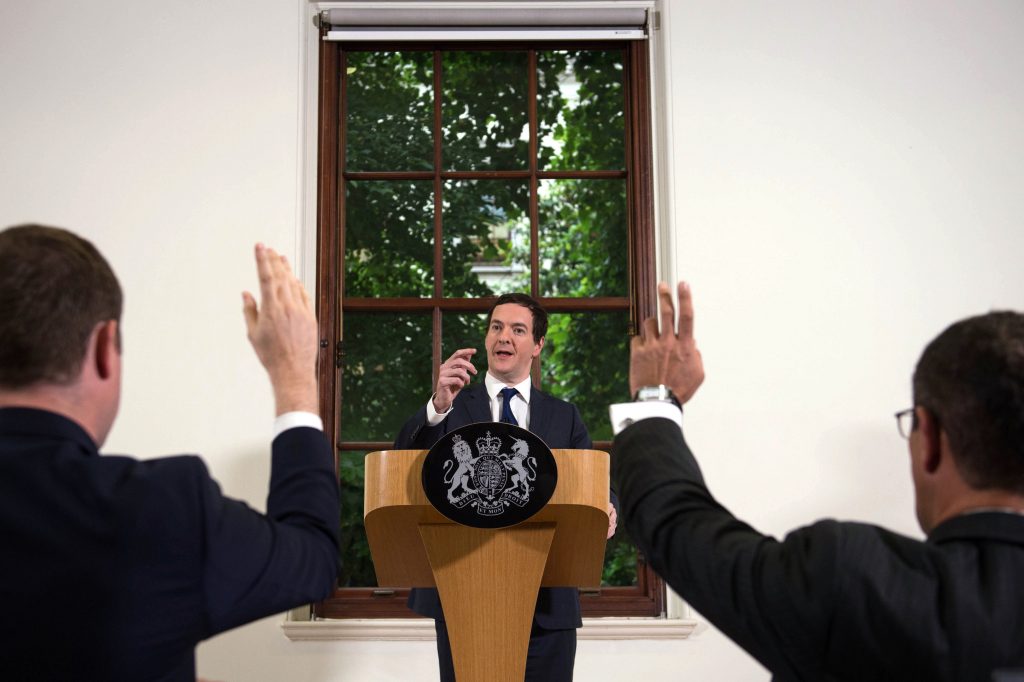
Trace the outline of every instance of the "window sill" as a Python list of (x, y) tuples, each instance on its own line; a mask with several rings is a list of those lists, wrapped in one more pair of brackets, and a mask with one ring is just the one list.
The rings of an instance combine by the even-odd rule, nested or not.
[[(435, 636), (433, 622), (428, 619), (327, 619), (312, 621), (303, 619), (302, 608), (287, 614), (281, 627), (286, 637), (292, 641), (365, 641), (369, 640), (414, 641), (433, 640)], [(582, 628), (578, 630), (578, 640), (671, 640), (688, 638), (699, 622), (694, 619), (683, 618), (584, 618)]]

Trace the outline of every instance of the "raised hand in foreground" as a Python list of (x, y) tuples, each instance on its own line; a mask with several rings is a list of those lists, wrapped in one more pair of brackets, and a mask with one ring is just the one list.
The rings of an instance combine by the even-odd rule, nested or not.
[(640, 387), (662, 384), (668, 387), (682, 404), (687, 402), (695, 393), (705, 378), (701, 354), (693, 337), (693, 309), (691, 292), (688, 284), (680, 280), (677, 287), (679, 305), (678, 330), (674, 326), (674, 307), (670, 290), (667, 284), (663, 282), (658, 285), (659, 312), (661, 330), (659, 334), (658, 318), (652, 317), (645, 320), (640, 334), (631, 340), (630, 366), (630, 391), (634, 396)]
[(249, 340), (269, 376), (273, 388), (277, 416), (292, 411), (318, 412), (316, 365), (318, 352), (317, 321), (307, 292), (293, 273), (285, 258), (261, 243), (255, 246), (255, 256), (260, 285), (261, 304), (259, 308), (252, 294), (243, 291), (243, 309)]

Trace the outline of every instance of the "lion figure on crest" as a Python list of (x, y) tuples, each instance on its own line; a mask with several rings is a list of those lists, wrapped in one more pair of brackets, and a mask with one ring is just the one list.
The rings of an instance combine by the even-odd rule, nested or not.
[[(471, 449), (467, 442), (463, 440), (456, 434), (453, 444), (452, 451), (458, 466), (451, 459), (444, 461), (443, 466), (446, 473), (443, 479), (444, 484), (450, 484), (447, 494), (450, 503), (456, 503), (455, 491), (461, 486), (466, 493), (472, 493), (477, 492), (470, 486), (469, 482), (474, 472), (474, 465), (478, 458), (473, 458)], [(446, 475), (453, 467), (454, 469), (450, 476)]]

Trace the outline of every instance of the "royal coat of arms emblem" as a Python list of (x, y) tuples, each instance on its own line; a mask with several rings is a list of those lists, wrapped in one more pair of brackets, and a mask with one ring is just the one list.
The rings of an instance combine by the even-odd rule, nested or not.
[(543, 507), (552, 494), (557, 477), (557, 468), (549, 448), (535, 435), (517, 426), (494, 422), (467, 425), (441, 438), (431, 450), (424, 464), (423, 483), (428, 497), (437, 509), (454, 521), (479, 527), (502, 527), (521, 522)]

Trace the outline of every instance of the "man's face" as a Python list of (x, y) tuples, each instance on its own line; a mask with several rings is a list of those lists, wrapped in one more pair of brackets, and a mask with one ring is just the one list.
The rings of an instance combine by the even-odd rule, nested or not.
[(529, 376), (532, 360), (540, 354), (544, 341), (534, 342), (532, 313), (528, 308), (514, 303), (498, 305), (493, 311), (485, 340), (489, 371), (496, 378), (508, 385), (513, 385), (521, 382)]

